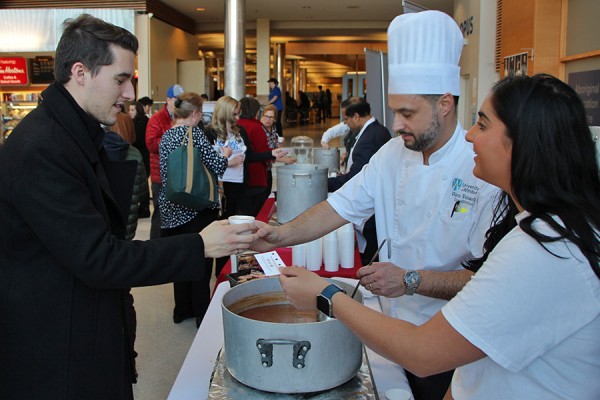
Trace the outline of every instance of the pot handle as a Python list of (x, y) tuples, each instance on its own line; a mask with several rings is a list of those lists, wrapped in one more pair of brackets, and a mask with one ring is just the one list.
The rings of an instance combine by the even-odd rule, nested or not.
[(292, 176), (292, 187), (295, 187), (296, 183), (295, 182), (295, 178), (298, 177), (306, 177), (309, 179), (308, 182), (308, 187), (311, 187), (312, 183), (311, 174), (309, 173), (302, 173), (298, 172), (300, 173), (293, 173)]
[(309, 341), (300, 341), (284, 339), (258, 339), (256, 344), (261, 356), (261, 364), (267, 368), (272, 366), (273, 362), (272, 356), (273, 352), (273, 345), (293, 345), (292, 364), (294, 368), (300, 369), (304, 368), (304, 361), (307, 353), (310, 349), (311, 345)]

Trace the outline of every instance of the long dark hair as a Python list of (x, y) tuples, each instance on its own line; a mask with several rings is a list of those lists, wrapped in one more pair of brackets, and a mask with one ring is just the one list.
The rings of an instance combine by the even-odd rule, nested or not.
[[(506, 127), (506, 134), (512, 139), (511, 189), (516, 201), (531, 214), (520, 221), (519, 226), (545, 248), (545, 243), (567, 240), (575, 244), (587, 259), (596, 275), (600, 278), (600, 244), (598, 232), (600, 228), (600, 180), (594, 145), (587, 122), (585, 110), (581, 100), (572, 88), (553, 76), (541, 74), (531, 77), (524, 76), (506, 78), (498, 82), (492, 90), (491, 102), (496, 114)], [(511, 224), (497, 224), (490, 229), (486, 243), (493, 247), (502, 236), (501, 231)], [(533, 225), (538, 218), (555, 230), (556, 235), (546, 235), (536, 231)], [(496, 243), (489, 241), (493, 237), (497, 237)], [(492, 250), (486, 247), (486, 253)], [(514, 218), (507, 214), (506, 218)]]
[(250, 97), (245, 97), (240, 100), (240, 119), (255, 119), (257, 114), (260, 109), (260, 104), (256, 98)]

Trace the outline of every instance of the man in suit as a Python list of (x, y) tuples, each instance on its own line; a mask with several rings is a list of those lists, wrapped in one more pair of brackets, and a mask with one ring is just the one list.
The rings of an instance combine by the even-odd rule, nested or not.
[[(372, 116), (369, 103), (359, 97), (352, 97), (342, 102), (342, 113), (344, 122), (348, 127), (350, 131), (343, 141), (346, 147), (346, 173), (328, 179), (328, 192), (333, 192), (339, 189), (349, 180), (357, 174), (370, 159), (391, 137), (390, 132)], [(359, 248), (363, 264), (367, 265), (377, 250), (377, 240), (375, 219), (372, 215), (362, 226), (356, 226)]]

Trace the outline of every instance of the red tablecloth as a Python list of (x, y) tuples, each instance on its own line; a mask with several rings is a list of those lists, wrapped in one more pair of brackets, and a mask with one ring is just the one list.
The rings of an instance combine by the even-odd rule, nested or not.
[[(360, 255), (357, 248), (355, 248), (354, 268), (339, 268), (339, 270), (335, 272), (331, 272), (325, 271), (323, 265), (319, 271), (315, 271), (317, 274), (323, 277), (339, 277), (356, 278), (356, 272), (362, 265)], [(275, 198), (268, 198), (265, 202), (261, 210), (255, 219), (268, 223), (274, 211)], [(291, 265), (292, 261), (292, 249), (288, 247), (284, 248), (277, 248), (276, 250), (283, 262), (287, 265)], [(227, 280), (225, 275), (231, 273), (231, 262), (227, 261), (217, 280), (217, 285), (222, 282)]]
[(275, 199), (274, 197), (269, 197), (265, 202), (262, 207), (260, 211), (256, 217), (256, 219), (263, 222), (268, 223), (274, 211)]

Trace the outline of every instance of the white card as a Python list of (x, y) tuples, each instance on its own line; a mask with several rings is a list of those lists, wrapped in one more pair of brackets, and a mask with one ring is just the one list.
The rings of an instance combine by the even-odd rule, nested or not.
[(273, 251), (265, 253), (254, 254), (254, 256), (258, 262), (266, 276), (274, 276), (280, 274), (279, 267), (285, 267), (285, 263), (281, 259), (276, 251)]

